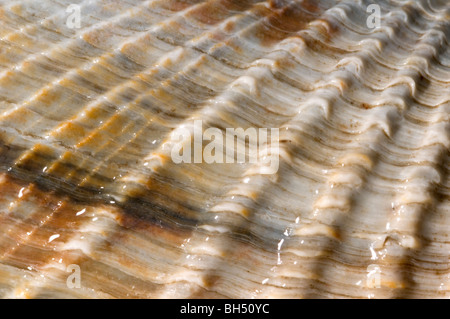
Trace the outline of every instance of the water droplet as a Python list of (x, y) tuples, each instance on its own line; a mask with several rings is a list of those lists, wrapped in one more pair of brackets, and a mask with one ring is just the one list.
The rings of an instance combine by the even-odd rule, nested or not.
[(60, 237), (60, 235), (58, 234), (57, 234), (50, 236), (50, 237), (48, 241), (49, 243), (56, 239)]
[(284, 242), (284, 238), (283, 240), (282, 238), (278, 244), (278, 250), (280, 250)]
[(76, 213), (76, 216), (79, 216), (85, 213), (86, 211), (86, 209), (84, 209)]
[(25, 187), (21, 188), (21, 190), (19, 192), (19, 193), (18, 197), (21, 198), (22, 198), (24, 190), (25, 190)]

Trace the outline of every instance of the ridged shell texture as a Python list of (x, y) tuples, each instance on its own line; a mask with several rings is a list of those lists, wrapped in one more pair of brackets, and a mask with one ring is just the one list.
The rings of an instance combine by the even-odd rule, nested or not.
[[(380, 14), (379, 26), (371, 27), (370, 1), (208, 0), (84, 0), (0, 0), (0, 296), (4, 298), (171, 298), (450, 298), (450, 196), (449, 167), (450, 127), (450, 3), (446, 1), (376, 1)], [(205, 128), (279, 128), (279, 171), (275, 174), (259, 174), (255, 164), (176, 164), (170, 159), (171, 131), (202, 119)], [(81, 288), (68, 286), (71, 265), (79, 266)], [(79, 26), (73, 15), (80, 11)]]

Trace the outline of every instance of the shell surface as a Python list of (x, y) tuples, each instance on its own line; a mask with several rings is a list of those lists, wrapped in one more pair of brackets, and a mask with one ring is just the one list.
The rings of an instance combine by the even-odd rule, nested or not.
[[(148, 1), (0, 0), (0, 296), (4, 298), (79, 298), (318, 298), (450, 298), (450, 188), (449, 167), (450, 127), (450, 6), (448, 1), (377, 1), (381, 20), (371, 16), (370, 1), (152, 0)], [(279, 168), (276, 174), (259, 174), (257, 164), (176, 164), (170, 158), (174, 130), (191, 125), (196, 120), (202, 120), (205, 128), (279, 128)], [(79, 289), (68, 282), (74, 264), (82, 275)]]

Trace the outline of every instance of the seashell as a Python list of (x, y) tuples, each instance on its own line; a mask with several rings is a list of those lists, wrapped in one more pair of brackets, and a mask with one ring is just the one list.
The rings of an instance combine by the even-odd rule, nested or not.
[[(450, 298), (450, 196), (449, 162), (450, 130), (450, 7), (447, 0), (377, 1), (375, 8), (370, 1), (252, 0), (156, 0), (146, 1), (0, 0), (0, 296), (4, 298), (319, 298)], [(191, 130), (194, 121), (203, 121), (202, 133), (208, 128), (279, 128), (279, 167), (275, 174), (264, 174), (260, 163), (176, 163), (170, 158), (176, 131)], [(266, 156), (275, 150), (266, 147)]]

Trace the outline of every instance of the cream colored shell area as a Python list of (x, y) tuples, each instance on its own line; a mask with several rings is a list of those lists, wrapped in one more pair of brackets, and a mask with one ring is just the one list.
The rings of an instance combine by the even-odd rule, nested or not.
[[(214, 298), (450, 298), (450, 205), (449, 158), (450, 136), (450, 6), (448, 1), (376, 1), (380, 9), (380, 26), (371, 30), (368, 25), (370, 1), (312, 1), (154, 0), (148, 1), (0, 0), (0, 296), (4, 298)], [(201, 119), (205, 128), (280, 128), (280, 164), (277, 174), (259, 175), (258, 164), (176, 164), (170, 159), (171, 131)], [(67, 285), (70, 265), (78, 265), (81, 276), (80, 289)], [(67, 23), (74, 3), (80, 11), (80, 28)], [(370, 282), (375, 268), (378, 282)]]

